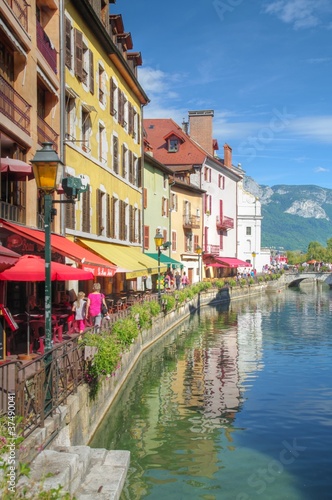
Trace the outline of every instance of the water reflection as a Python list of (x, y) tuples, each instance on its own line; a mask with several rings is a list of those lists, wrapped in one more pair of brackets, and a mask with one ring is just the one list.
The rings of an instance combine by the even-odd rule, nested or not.
[(328, 289), (315, 286), (273, 293), (215, 308), (204, 308), (184, 325), (171, 333), (144, 356), (98, 430), (90, 446), (112, 449), (126, 449), (131, 451), (131, 465), (122, 499), (158, 498), (187, 499), (284, 499), (329, 498), (328, 484), (332, 462), (327, 453), (332, 442), (329, 430), (331, 423), (331, 293)]

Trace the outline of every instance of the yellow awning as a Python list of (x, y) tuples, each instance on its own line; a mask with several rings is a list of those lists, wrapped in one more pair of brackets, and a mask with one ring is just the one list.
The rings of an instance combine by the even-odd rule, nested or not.
[[(124, 269), (126, 273), (126, 279), (131, 279), (151, 274), (158, 274), (158, 268), (156, 265), (156, 260), (143, 253), (139, 247), (133, 247), (123, 246), (110, 243), (100, 242), (79, 238), (80, 242), (117, 266)], [(163, 265), (160, 268), (160, 272), (164, 272), (167, 270), (167, 266)]]

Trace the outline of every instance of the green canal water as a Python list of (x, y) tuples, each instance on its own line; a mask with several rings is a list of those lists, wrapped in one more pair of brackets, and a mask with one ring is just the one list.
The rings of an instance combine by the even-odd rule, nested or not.
[(320, 285), (306, 285), (297, 289), (290, 289), (216, 307), (205, 307), (162, 340), (145, 354), (101, 424), (89, 446), (131, 451), (131, 464), (121, 499), (192, 500), (277, 500), (332, 500), (332, 291)]

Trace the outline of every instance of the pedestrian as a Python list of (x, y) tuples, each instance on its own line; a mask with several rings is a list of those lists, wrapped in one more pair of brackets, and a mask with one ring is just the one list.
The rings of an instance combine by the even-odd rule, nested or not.
[(176, 289), (178, 290), (180, 289), (181, 281), (181, 277), (179, 273), (180, 272), (176, 272), (175, 279)]
[(189, 280), (186, 274), (186, 272), (184, 272), (181, 280), (183, 288), (184, 286), (185, 288), (188, 284), (189, 286)]
[(86, 318), (90, 317), (90, 323), (91, 321), (95, 333), (99, 333), (103, 316), (102, 311), (102, 304), (107, 308), (104, 294), (101, 293), (101, 287), (100, 283), (93, 283), (93, 291), (88, 295), (86, 307)]
[(84, 332), (85, 327), (86, 313), (86, 308), (85, 293), (81, 291), (81, 292), (78, 293), (77, 298), (74, 302), (71, 310), (75, 312), (75, 320), (76, 320), (79, 331), (80, 334)]

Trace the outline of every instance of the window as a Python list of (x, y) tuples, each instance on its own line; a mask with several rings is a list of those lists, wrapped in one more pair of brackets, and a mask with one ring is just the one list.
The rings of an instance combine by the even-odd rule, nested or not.
[(128, 229), (127, 218), (128, 205), (125, 201), (119, 200), (119, 239), (125, 241), (127, 240), (127, 233)]
[(90, 190), (88, 190), (82, 193), (82, 231), (88, 233), (92, 232), (91, 231), (90, 216)]
[(218, 181), (218, 187), (223, 190), (225, 189), (225, 177), (223, 175), (219, 174)]
[(164, 216), (168, 217), (168, 199), (164, 197), (162, 197), (162, 216)]
[(246, 234), (247, 236), (251, 235), (251, 227), (246, 227)]
[(170, 139), (169, 141), (168, 152), (177, 152), (179, 147), (179, 143), (178, 139)]
[(171, 210), (176, 212), (178, 209), (178, 199), (177, 194), (173, 193), (171, 195)]
[(106, 132), (105, 127), (101, 124), (99, 124), (99, 161), (104, 164), (107, 163), (106, 141)]
[(211, 169), (207, 167), (205, 167), (204, 170), (204, 180), (207, 182), (211, 182)]
[(147, 188), (144, 188), (143, 191), (143, 207), (144, 209), (147, 208), (148, 204), (148, 192)]
[(81, 81), (83, 81), (83, 37), (82, 32), (76, 29), (74, 29), (75, 45), (75, 59), (74, 64), (75, 76)]
[(212, 200), (212, 196), (208, 194), (205, 194), (204, 199), (204, 211), (206, 215), (210, 215), (211, 214)]
[(130, 231), (129, 236), (129, 241), (133, 243), (138, 243), (140, 240), (140, 212), (137, 207), (130, 206), (129, 215), (129, 227)]
[(116, 197), (112, 197), (110, 205), (110, 237), (115, 239), (117, 237), (118, 231), (118, 223), (117, 225), (118, 217), (118, 209), (119, 201)]
[(104, 105), (106, 104), (106, 100), (105, 85), (106, 74), (104, 69), (99, 63), (98, 70), (98, 78), (99, 98), (99, 102)]
[(90, 153), (91, 151), (89, 146), (90, 146), (91, 123), (90, 112), (82, 108), (81, 131), (82, 129), (82, 148), (86, 153)]
[(66, 95), (66, 139), (76, 140), (75, 139), (75, 135), (76, 117), (76, 102), (75, 98), (71, 97), (70, 95)]

